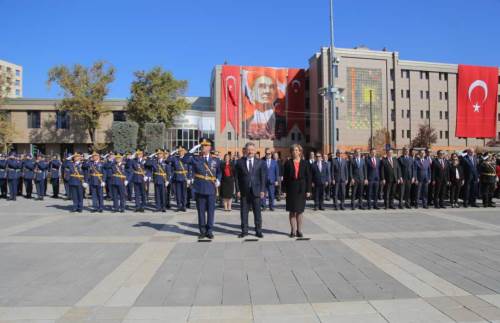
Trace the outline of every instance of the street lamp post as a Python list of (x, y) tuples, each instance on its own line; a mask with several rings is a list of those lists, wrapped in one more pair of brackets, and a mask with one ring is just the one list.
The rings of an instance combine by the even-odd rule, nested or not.
[(370, 116), (370, 149), (373, 149), (373, 109), (372, 105), (373, 95), (373, 91), (371, 88), (369, 91), (369, 98)]
[(331, 103), (330, 123), (331, 125), (331, 152), (335, 154), (336, 148), (336, 98), (337, 90), (334, 83), (335, 81), (335, 69), (337, 62), (334, 52), (334, 35), (333, 12), (333, 0), (330, 0), (330, 46), (329, 77), (329, 83), (328, 96)]

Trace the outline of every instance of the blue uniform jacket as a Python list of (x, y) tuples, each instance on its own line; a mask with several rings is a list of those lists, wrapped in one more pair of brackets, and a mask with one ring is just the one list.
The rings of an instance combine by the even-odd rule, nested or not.
[(7, 179), (14, 180), (14, 179), (18, 179), (20, 175), (22, 165), (20, 161), (18, 160), (13, 159), (9, 159), (8, 161), (7, 159)]
[(152, 160), (151, 164), (154, 183), (163, 185), (168, 181), (169, 183), (171, 174), (170, 174), (168, 169), (167, 168), (167, 164), (165, 160)]
[(60, 178), (61, 164), (62, 164), (60, 160), (54, 159), (56, 160), (51, 160), (49, 163), (49, 168), (50, 174), (52, 179), (58, 179)]
[(209, 157), (208, 161), (204, 158), (200, 156), (194, 156), (190, 155), (183, 159), (187, 162), (185, 163), (190, 165), (194, 181), (193, 186), (194, 191), (198, 194), (211, 195), (216, 195), (216, 189), (215, 182), (217, 181), (220, 183), (221, 178), (220, 161)]
[(65, 172), (67, 172), (68, 176), (68, 184), (71, 186), (81, 186), (84, 180), (83, 166), (81, 162), (77, 164), (72, 162), (68, 162)]
[(133, 183), (144, 183), (144, 177), (146, 176), (145, 165), (146, 160), (143, 157), (141, 160), (137, 159), (138, 158), (132, 160), (131, 164), (132, 180)]
[(40, 160), (42, 161), (37, 161), (35, 165), (35, 178), (34, 176), (35, 181), (44, 181), (47, 177), (48, 164), (46, 161)]
[(106, 181), (106, 177), (103, 171), (103, 163), (101, 162), (90, 162), (88, 165), (89, 169), (86, 173), (86, 180), (85, 180), (89, 185), (94, 186), (100, 186), (101, 184), (102, 183)]
[(0, 179), (6, 179), (7, 174), (6, 171), (7, 160), (0, 160)]
[(23, 168), (24, 179), (29, 180), (33, 180), (34, 178), (35, 161), (31, 159), (26, 159), (28, 160), (24, 160), (22, 164)]
[(192, 178), (191, 170), (191, 166), (189, 162), (190, 158), (187, 154), (182, 159), (178, 156), (171, 156), (166, 160), (171, 163), (172, 173), (172, 180), (178, 182), (184, 182), (187, 180)]
[(130, 172), (127, 176), (127, 173), (125, 167), (126, 162), (122, 162), (119, 164), (116, 162), (111, 165), (111, 175), (110, 180), (111, 178), (111, 184), (114, 185), (118, 186), (125, 185), (125, 180), (129, 181), (131, 176)]

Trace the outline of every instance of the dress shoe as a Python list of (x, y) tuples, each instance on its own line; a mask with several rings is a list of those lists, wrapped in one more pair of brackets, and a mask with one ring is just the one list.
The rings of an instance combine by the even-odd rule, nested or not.
[(263, 232), (257, 232), (256, 235), (256, 237), (261, 238), (263, 238), (264, 237), (262, 233)]
[(316, 211), (317, 211), (317, 207), (314, 207), (313, 210)]
[(292, 231), (290, 234), (290, 238), (295, 238), (296, 236), (295, 232)]
[(274, 208), (269, 208), (270, 211), (274, 211)]
[(302, 238), (303, 236), (302, 232), (298, 231), (297, 232), (297, 236), (298, 238)]
[(204, 239), (206, 235), (203, 233), (201, 233), (198, 235), (198, 239)]
[(205, 236), (210, 239), (214, 239), (214, 237), (213, 233), (209, 233)]
[(238, 236), (238, 238), (243, 238), (247, 236), (249, 234), (247, 233), (240, 233)]
[(326, 210), (322, 207), (320, 207), (319, 210), (323, 211)]

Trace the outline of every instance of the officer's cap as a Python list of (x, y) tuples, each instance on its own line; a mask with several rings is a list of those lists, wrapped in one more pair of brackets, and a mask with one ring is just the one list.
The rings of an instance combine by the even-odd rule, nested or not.
[(203, 146), (210, 146), (212, 145), (210, 141), (206, 138), (202, 138), (200, 141), (200, 144)]

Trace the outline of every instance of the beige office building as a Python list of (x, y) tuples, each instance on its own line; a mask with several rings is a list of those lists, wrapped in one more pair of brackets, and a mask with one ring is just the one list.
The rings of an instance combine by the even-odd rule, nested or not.
[(10, 84), (10, 90), (6, 96), (10, 98), (19, 98), (23, 96), (23, 70), (22, 66), (11, 63), (6, 61), (0, 60), (0, 73), (5, 76)]
[[(429, 125), (436, 130), (438, 140), (432, 147), (438, 149), (456, 150), (469, 146), (484, 146), (490, 139), (464, 139), (455, 137), (457, 99), (457, 75), (458, 65), (404, 60), (399, 60), (399, 52), (376, 51), (365, 48), (345, 49), (337, 48), (334, 53), (339, 60), (338, 68), (334, 71), (335, 79), (335, 86), (339, 88), (340, 94), (337, 100), (337, 124), (338, 130), (337, 145), (341, 150), (356, 148), (368, 149), (371, 125), (374, 132), (378, 129), (387, 129), (390, 135), (387, 143), (396, 148), (410, 145), (417, 132), (420, 125)], [(311, 147), (330, 152), (331, 142), (330, 102), (320, 94), (320, 88), (328, 88), (329, 64), (329, 48), (322, 48), (309, 59), (309, 102), (306, 106), (310, 113), (305, 117), (311, 120), (306, 123), (306, 136), (309, 140), (306, 144)], [(497, 116), (497, 132), (500, 130), (500, 112)], [(500, 131), (496, 138), (500, 140)], [(372, 114), (370, 118), (370, 102)]]

